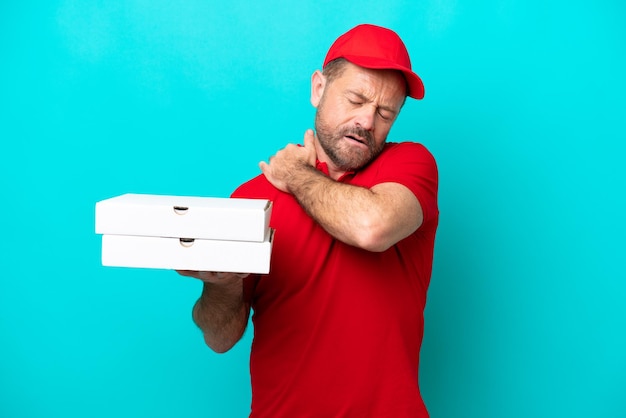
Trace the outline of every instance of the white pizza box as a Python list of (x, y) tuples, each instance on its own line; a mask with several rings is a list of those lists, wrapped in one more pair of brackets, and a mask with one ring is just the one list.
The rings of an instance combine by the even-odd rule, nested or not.
[(273, 205), (270, 200), (256, 199), (178, 196), (129, 193), (97, 202), (95, 212), (95, 228), (97, 234), (164, 237), (263, 242), (269, 229), (269, 222)]
[(120, 235), (102, 235), (102, 266), (207, 271), (268, 274), (270, 267), (271, 252), (273, 241), (273, 230), (269, 229), (264, 242), (238, 241), (229, 241), (160, 237)]

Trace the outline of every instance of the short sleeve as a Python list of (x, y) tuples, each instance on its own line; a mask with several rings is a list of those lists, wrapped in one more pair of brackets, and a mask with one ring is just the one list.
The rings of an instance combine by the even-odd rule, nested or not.
[(408, 142), (390, 144), (389, 148), (379, 157), (380, 161), (375, 176), (376, 183), (395, 182), (403, 185), (412, 191), (420, 203), (424, 216), (424, 223), (436, 219), (439, 213), (437, 204), (438, 184), (438, 171), (435, 159), (423, 144)]

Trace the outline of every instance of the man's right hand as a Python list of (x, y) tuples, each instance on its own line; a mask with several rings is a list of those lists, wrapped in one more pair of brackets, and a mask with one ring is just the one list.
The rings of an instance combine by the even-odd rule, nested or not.
[(195, 278), (201, 280), (206, 283), (217, 284), (217, 285), (224, 284), (224, 285), (232, 283), (247, 277), (250, 273), (242, 273), (220, 272), (199, 271), (185, 270), (176, 270), (179, 274), (183, 276)]

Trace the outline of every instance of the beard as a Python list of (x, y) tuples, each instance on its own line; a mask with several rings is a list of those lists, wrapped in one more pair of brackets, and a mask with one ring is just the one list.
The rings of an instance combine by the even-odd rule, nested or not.
[[(315, 120), (315, 127), (318, 141), (325, 153), (333, 164), (340, 170), (345, 171), (353, 171), (361, 168), (366, 165), (381, 153), (385, 145), (385, 141), (377, 145), (374, 139), (373, 134), (369, 131), (357, 126), (349, 126), (339, 127), (333, 130), (326, 122), (322, 114), (324, 109), (321, 102), (317, 110)], [(365, 141), (366, 149), (359, 147), (352, 146), (343, 139), (347, 136), (357, 136)]]

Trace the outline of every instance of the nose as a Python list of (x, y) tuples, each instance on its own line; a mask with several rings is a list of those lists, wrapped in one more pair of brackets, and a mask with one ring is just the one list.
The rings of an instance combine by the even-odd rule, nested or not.
[(376, 111), (375, 107), (365, 106), (361, 106), (363, 107), (359, 108), (355, 118), (355, 124), (366, 130), (371, 131), (374, 129), (375, 123)]

